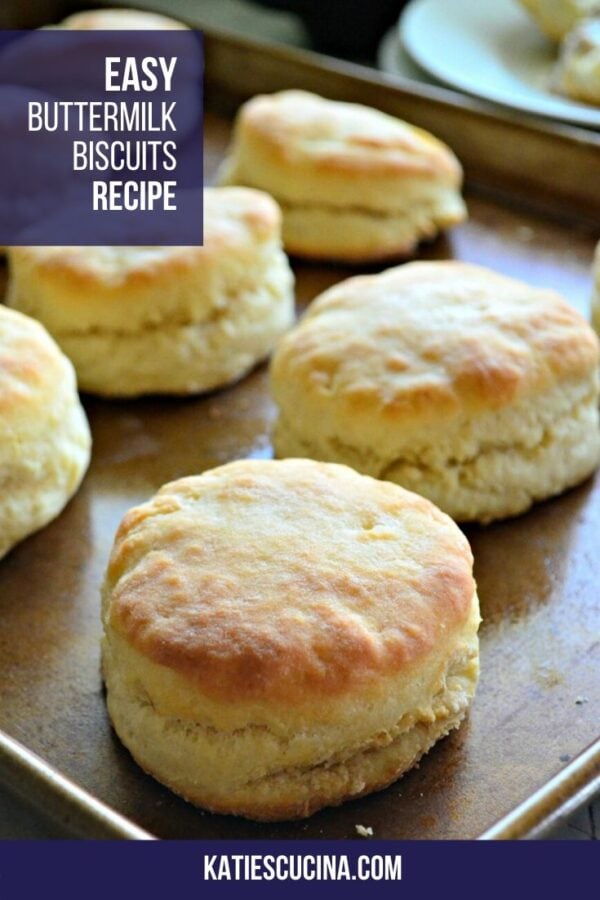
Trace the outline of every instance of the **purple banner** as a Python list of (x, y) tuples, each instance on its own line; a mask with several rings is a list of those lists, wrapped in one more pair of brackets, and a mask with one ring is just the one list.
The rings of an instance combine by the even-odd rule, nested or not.
[(390, 842), (358, 840), (331, 842), (69, 842), (6, 842), (0, 845), (0, 896), (11, 900), (49, 897), (64, 900), (104, 900), (108, 897), (159, 900), (174, 897), (241, 897), (245, 898), (356, 897), (377, 897), (431, 898), (452, 897), (471, 898), (522, 897), (565, 898), (584, 891), (593, 892), (598, 875), (596, 842)]
[(0, 31), (0, 245), (198, 245), (202, 243), (202, 90), (203, 58), (201, 34), (190, 30), (154, 31), (70, 31), (57, 28), (26, 32)]

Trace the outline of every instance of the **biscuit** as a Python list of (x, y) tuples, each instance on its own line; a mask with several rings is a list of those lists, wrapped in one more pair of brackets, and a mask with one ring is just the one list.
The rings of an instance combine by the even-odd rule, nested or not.
[(184, 24), (166, 16), (154, 12), (132, 9), (106, 9), (86, 10), (72, 14), (60, 22), (60, 27), (71, 30), (180, 30), (188, 28)]
[(330, 101), (304, 91), (285, 91), (277, 94), (256, 96), (241, 107), (236, 120), (231, 148), (218, 177), (222, 184), (242, 184), (263, 189), (274, 196), (283, 209), (283, 237), (286, 250), (294, 255), (356, 263), (408, 255), (420, 240), (433, 237), (438, 231), (463, 220), (467, 214), (461, 194), (462, 169), (449, 148), (426, 132), (393, 117), (361, 105)]
[(244, 460), (166, 485), (148, 502), (128, 512), (118, 529), (103, 588), (103, 666), (109, 712), (116, 732), (138, 763), (149, 773), (188, 800), (210, 810), (264, 820), (295, 819), (389, 785), (462, 720), (474, 692), (478, 673), (478, 608), (469, 543), (452, 521), (426, 500), (390, 484), (364, 477), (345, 467), (304, 460)]
[(73, 368), (41, 325), (21, 314), (0, 306), (0, 558), (4, 556), (15, 544), (46, 525), (58, 515), (76, 491), (89, 464), (91, 439), (87, 419), (79, 401)]
[(596, 13), (600, 13), (600, 0), (520, 0), (521, 4), (525, 7), (543, 33), (555, 41), (561, 41), (575, 26), (581, 20)]
[(557, 90), (575, 100), (591, 104), (600, 105), (600, 16), (581, 21), (566, 38), (562, 46), (558, 63), (556, 68), (554, 85)]
[(188, 394), (214, 389), (239, 379), (268, 355), (275, 341), (293, 322), (293, 277), (280, 240), (280, 211), (273, 200), (261, 192), (238, 188), (205, 190), (204, 247), (19, 247), (9, 251), (10, 278), (6, 303), (42, 321), (75, 365), (81, 390), (104, 395), (124, 397), (155, 393)]
[(593, 273), (594, 283), (592, 301), (592, 322), (598, 334), (600, 334), (600, 242), (597, 246), (593, 266)]
[(599, 464), (600, 446), (598, 414), (598, 341), (589, 324), (554, 291), (536, 289), (478, 266), (454, 262), (412, 263), (377, 275), (352, 278), (335, 286), (316, 300), (298, 326), (283, 339), (272, 359), (272, 390), (280, 412), (274, 435), (277, 456), (301, 456), (349, 464), (361, 472), (400, 484), (427, 497), (457, 520), (485, 522), (525, 512), (533, 502), (555, 495), (587, 478)]

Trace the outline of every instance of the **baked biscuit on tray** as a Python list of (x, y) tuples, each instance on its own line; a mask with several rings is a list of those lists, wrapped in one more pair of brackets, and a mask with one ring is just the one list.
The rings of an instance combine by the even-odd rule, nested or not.
[(220, 172), (221, 183), (253, 186), (270, 192), (282, 207), (284, 246), (289, 253), (305, 257), (357, 263), (407, 256), (423, 240), (466, 218), (466, 209), (461, 194), (462, 168), (451, 150), (430, 134), (382, 112), (361, 105), (331, 101), (304, 91), (285, 91), (277, 94), (256, 96), (241, 107), (237, 117), (231, 147)]
[(427, 497), (455, 519), (487, 522), (526, 511), (533, 502), (552, 496), (584, 480), (596, 469), (600, 459), (598, 339), (586, 321), (554, 291), (537, 289), (479, 266), (456, 262), (413, 263), (375, 275), (352, 278), (334, 286), (313, 303), (297, 327), (282, 339), (272, 360), (272, 388), (279, 410), (274, 445), (278, 456), (308, 457), (351, 465), (360, 472), (398, 483)]
[(75, 365), (81, 390), (108, 396), (127, 397), (148, 394), (188, 394), (211, 390), (239, 379), (269, 354), (276, 340), (293, 322), (293, 276), (281, 245), (279, 208), (267, 194), (244, 188), (209, 188), (205, 190), (204, 247), (20, 247), (9, 250), (10, 278), (6, 303), (42, 321)]
[(478, 603), (468, 542), (455, 524), (428, 501), (394, 485), (365, 477), (345, 467), (304, 460), (245, 460), (166, 485), (150, 501), (128, 512), (118, 529), (103, 589), (103, 667), (109, 712), (116, 732), (142, 768), (185, 798), (210, 810), (264, 820), (292, 819), (387, 786), (416, 762), (437, 740), (459, 725), (473, 696), (478, 674)]
[(79, 400), (73, 368), (40, 323), (0, 305), (0, 558), (21, 540), (46, 525), (58, 515), (78, 488), (89, 464), (91, 439), (87, 420)]

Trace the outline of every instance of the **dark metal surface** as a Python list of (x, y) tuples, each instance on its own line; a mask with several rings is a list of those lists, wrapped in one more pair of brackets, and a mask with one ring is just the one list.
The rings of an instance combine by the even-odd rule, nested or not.
[(152, 835), (139, 828), (69, 780), (21, 744), (0, 731), (0, 781), (11, 785), (16, 794), (26, 801), (34, 804), (61, 826), (63, 837), (83, 835), (90, 839), (118, 839), (141, 840), (153, 839)]
[[(93, 464), (80, 492), (57, 521), (19, 546), (0, 563), (0, 726), (88, 791), (147, 831), (162, 837), (243, 838), (258, 837), (353, 838), (356, 824), (371, 825), (377, 838), (472, 838), (480, 835), (542, 788), (534, 815), (522, 815), (512, 826), (511, 837), (531, 832), (591, 783), (592, 770), (575, 763), (562, 779), (556, 776), (597, 738), (600, 696), (599, 677), (600, 477), (512, 521), (467, 531), (473, 545), (484, 620), (481, 632), (482, 676), (472, 712), (461, 729), (437, 745), (414, 771), (382, 793), (318, 814), (305, 822), (267, 826), (203, 813), (189, 806), (141, 772), (111, 732), (106, 716), (99, 671), (99, 586), (116, 527), (126, 509), (150, 496), (164, 482), (240, 457), (270, 455), (269, 433), (274, 416), (264, 367), (234, 387), (204, 398), (185, 400), (148, 400), (126, 403), (86, 399), (94, 437)], [(470, 222), (421, 250), (421, 258), (458, 258), (479, 262), (536, 284), (556, 286), (579, 308), (587, 308), (594, 235), (582, 226), (569, 228), (521, 211), (519, 196), (506, 205), (470, 193)], [(297, 268), (299, 305), (351, 272), (346, 269), (307, 265)], [(228, 136), (229, 122), (212, 112), (207, 119), (207, 169), (213, 174)], [(576, 220), (577, 203), (569, 211)]]
[(588, 802), (600, 791), (600, 742), (597, 741), (571, 762), (549, 782), (535, 792), (507, 815), (480, 836), (484, 840), (508, 840), (524, 836), (531, 840), (543, 838), (564, 827), (579, 807)]

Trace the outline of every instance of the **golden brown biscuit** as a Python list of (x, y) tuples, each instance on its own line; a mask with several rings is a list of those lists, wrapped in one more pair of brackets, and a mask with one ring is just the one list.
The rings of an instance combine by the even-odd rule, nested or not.
[(420, 240), (464, 219), (467, 213), (460, 192), (463, 171), (454, 155), (444, 144), (426, 132), (376, 110), (356, 104), (334, 102), (303, 91), (286, 91), (271, 95), (257, 96), (242, 106), (238, 114), (231, 149), (219, 176), (223, 184), (241, 184), (261, 188), (272, 194), (283, 208), (283, 241), (288, 252), (302, 256), (354, 262), (379, 260), (409, 254)]
[(461, 722), (474, 691), (478, 672), (478, 609), (469, 544), (456, 525), (429, 502), (398, 487), (361, 476), (347, 468), (304, 460), (247, 460), (166, 485), (151, 501), (127, 513), (118, 531), (103, 587), (103, 664), (109, 712), (118, 735), (142, 767), (185, 798), (210, 810), (268, 820), (295, 818), (386, 786), (411, 766), (441, 737)]
[(555, 292), (536, 289), (478, 266), (454, 262), (414, 263), (376, 275), (353, 278), (335, 286), (314, 302), (300, 324), (281, 341), (272, 361), (272, 388), (280, 413), (274, 440), (278, 456), (303, 456), (348, 464), (367, 474), (395, 482), (426, 496), (456, 519), (487, 521), (521, 513), (535, 501), (557, 494), (589, 476), (598, 465), (600, 453), (598, 414), (598, 340), (588, 323)]
[(596, 13), (600, 12), (600, 0), (520, 0), (521, 4), (527, 9), (543, 32), (553, 40), (560, 41), (567, 35), (580, 20)]
[(112, 396), (133, 396), (151, 393), (187, 394), (210, 390), (240, 378), (269, 354), (275, 341), (293, 322), (293, 277), (281, 245), (279, 208), (267, 194), (242, 188), (206, 189), (205, 194), (204, 247), (14, 247), (9, 253), (10, 277), (6, 303), (42, 321), (75, 365), (81, 390)]
[(86, 417), (79, 400), (72, 366), (40, 324), (0, 305), (0, 559), (18, 542), (47, 524), (58, 515), (77, 489), (89, 464), (91, 439)]

